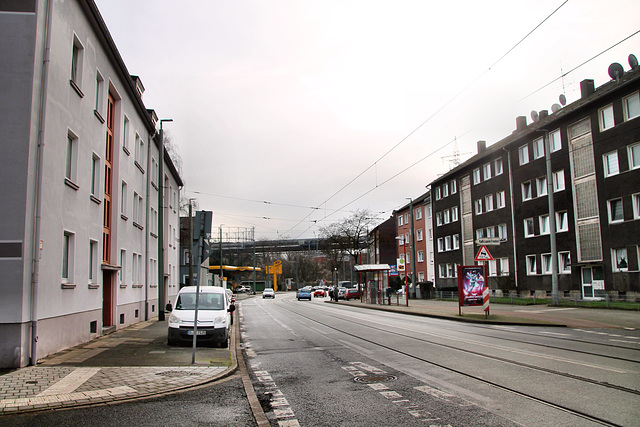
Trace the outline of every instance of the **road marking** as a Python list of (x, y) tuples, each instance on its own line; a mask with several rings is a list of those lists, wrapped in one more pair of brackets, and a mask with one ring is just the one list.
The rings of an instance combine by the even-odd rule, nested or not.
[(278, 421), (278, 425), (282, 427), (299, 427), (299, 423), (297, 419), (295, 419), (295, 414), (289, 404), (282, 391), (277, 386), (269, 372), (264, 370), (262, 371), (254, 371), (254, 374), (259, 382), (260, 382), (268, 389), (264, 394), (270, 396), (269, 402), (273, 410), (274, 415)]
[(573, 310), (577, 310), (577, 308), (550, 308), (552, 309), (533, 310), (529, 310), (517, 309), (513, 310), (514, 312), (533, 313), (540, 313), (549, 312), (562, 311)]
[(632, 341), (629, 341), (617, 339), (611, 339), (610, 341), (623, 343), (630, 344), (640, 344), (640, 343)]
[(73, 392), (98, 372), (99, 372), (101, 368), (77, 368), (62, 379), (40, 393), (35, 397), (67, 394)]

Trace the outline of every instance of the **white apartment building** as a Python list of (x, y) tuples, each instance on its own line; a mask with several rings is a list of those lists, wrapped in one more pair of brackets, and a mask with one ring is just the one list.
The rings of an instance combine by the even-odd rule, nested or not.
[(154, 111), (146, 108), (142, 100), (144, 89), (139, 78), (130, 75), (93, 0), (29, 0), (0, 2), (0, 141), (4, 155), (0, 157), (0, 293), (0, 368), (26, 366), (47, 355), (87, 341), (109, 331), (157, 316), (163, 302), (177, 295), (179, 256), (179, 192), (183, 183), (170, 157), (161, 149), (160, 122)]

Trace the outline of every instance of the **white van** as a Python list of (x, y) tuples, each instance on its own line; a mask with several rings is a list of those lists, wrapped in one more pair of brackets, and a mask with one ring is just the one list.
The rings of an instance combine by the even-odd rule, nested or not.
[[(231, 315), (235, 309), (224, 288), (216, 286), (203, 286), (199, 287), (197, 342), (205, 344), (217, 344), (221, 347), (227, 347), (232, 321)], [(194, 331), (193, 325), (195, 316), (196, 286), (188, 286), (180, 289), (172, 312), (168, 320), (168, 345), (175, 345), (181, 343), (192, 343)]]

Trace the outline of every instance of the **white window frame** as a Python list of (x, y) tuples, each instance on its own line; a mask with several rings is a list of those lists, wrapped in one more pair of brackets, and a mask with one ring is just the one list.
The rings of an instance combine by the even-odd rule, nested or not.
[(634, 219), (640, 219), (640, 193), (637, 193), (632, 195), (633, 216)]
[(555, 152), (561, 150), (562, 146), (560, 130), (557, 130), (549, 134), (550, 150), (551, 152)]
[(523, 165), (529, 163), (529, 155), (528, 144), (522, 146), (518, 148), (519, 165)]
[[(525, 238), (534, 237), (535, 235), (535, 225), (534, 218), (527, 218), (523, 220), (524, 228), (524, 234)], [(529, 223), (530, 225), (532, 227), (529, 227)]]
[[(609, 218), (609, 223), (620, 223), (624, 222), (624, 209), (623, 202), (622, 198), (614, 198), (616, 199), (611, 199), (607, 201), (607, 206)], [(615, 208), (614, 203), (618, 204), (618, 201), (620, 205), (620, 209), (622, 218), (620, 219), (614, 218), (615, 213), (614, 210)]]
[(91, 173), (90, 190), (91, 195), (97, 198), (100, 193), (100, 186), (101, 182), (100, 177), (101, 168), (100, 161), (100, 157), (96, 153), (92, 153)]
[(122, 139), (122, 147), (124, 152), (128, 155), (130, 154), (129, 143), (130, 122), (129, 118), (125, 115), (124, 116), (123, 122)]
[(540, 235), (545, 235), (550, 234), (550, 227), (549, 225), (550, 223), (548, 214), (544, 215), (539, 216), (539, 225)]
[(528, 276), (537, 275), (536, 255), (527, 255), (526, 258), (526, 273)]
[(538, 197), (542, 197), (547, 195), (548, 194), (547, 187), (547, 180), (546, 176), (543, 176), (536, 179), (536, 196)]
[(482, 166), (483, 173), (483, 177), (485, 181), (490, 179), (492, 178), (491, 169), (491, 163), (487, 163)]
[(126, 283), (126, 250), (121, 248), (120, 253), (120, 267), (121, 267), (118, 273), (119, 281), (119, 285), (122, 285)]
[(441, 195), (441, 187), (439, 186), (435, 188), (436, 196), (436, 200), (440, 200), (442, 198)]
[(65, 179), (70, 182), (75, 184), (77, 179), (78, 147), (78, 137), (75, 133), (68, 129), (67, 135), (67, 139), (65, 163)]
[(500, 209), (506, 207), (505, 191), (501, 191), (497, 193), (496, 194), (496, 209)]
[(567, 211), (558, 211), (560, 212), (556, 212), (556, 219), (555, 223), (556, 227), (556, 232), (564, 232), (568, 231), (568, 215)]
[(456, 250), (460, 248), (459, 240), (459, 234), (454, 234), (452, 237), (452, 245), (454, 250)]
[(448, 184), (444, 184), (442, 187), (442, 196), (443, 198), (448, 197), (449, 193), (449, 189)]
[(451, 186), (451, 193), (452, 195), (457, 193), (457, 181), (455, 180), (453, 180), (450, 182)]
[(480, 183), (481, 181), (481, 179), (480, 168), (477, 168), (473, 170), (473, 184), (476, 185)]
[(631, 170), (640, 168), (640, 143), (636, 143), (629, 146), (628, 149), (629, 169)]
[(443, 220), (442, 213), (443, 212), (437, 212), (436, 215), (436, 224), (437, 226), (441, 226), (443, 223), (442, 218)]
[(612, 128), (615, 126), (615, 122), (614, 115), (613, 106), (614, 105), (610, 104), (598, 110), (599, 124), (600, 128), (600, 132), (602, 132)]
[(440, 252), (444, 252), (444, 238), (441, 237), (437, 239), (437, 251)]
[(75, 84), (78, 89), (81, 90), (82, 86), (83, 67), (84, 55), (84, 47), (77, 36), (74, 34), (73, 38), (72, 47), (72, 53), (71, 70), (70, 81)]
[(89, 245), (89, 261), (88, 268), (89, 266), (88, 276), (88, 280), (89, 284), (96, 284), (98, 280), (98, 240), (90, 240)]
[(475, 214), (478, 215), (482, 214), (483, 212), (483, 200), (481, 199), (477, 199), (474, 204), (475, 206)]
[(403, 215), (399, 215), (398, 218), (398, 226), (402, 226), (404, 225), (403, 220)]
[(507, 228), (507, 224), (503, 223), (504, 224), (500, 224), (497, 226), (498, 232), (498, 237), (502, 240), (506, 240), (508, 236)]
[(421, 220), (422, 218), (422, 209), (423, 208), (419, 207), (414, 210), (415, 214), (416, 220)]
[(603, 164), (604, 178), (617, 175), (620, 173), (620, 170), (618, 158), (618, 154), (617, 150), (615, 150), (610, 152), (603, 155)]
[(521, 182), (522, 199), (523, 201), (527, 201), (532, 199), (533, 198), (531, 181)]
[(561, 251), (563, 252), (558, 252), (558, 272), (561, 274), (570, 274), (571, 272), (571, 265), (570, 252), (568, 251)]
[(70, 284), (74, 283), (75, 245), (75, 234), (70, 231), (66, 230), (63, 232), (62, 251), (62, 260), (61, 279), (63, 284)]
[[(621, 272), (628, 271), (628, 255), (626, 247), (621, 248), (611, 248), (612, 262), (612, 272)], [(620, 263), (623, 259), (627, 266), (621, 266)]]
[(419, 250), (417, 253), (417, 262), (420, 263), (424, 262), (424, 254), (423, 250)]
[(534, 159), (538, 159), (544, 157), (545, 153), (544, 148), (544, 138), (541, 137), (533, 141), (533, 151)]
[(564, 170), (558, 170), (560, 171), (553, 172), (552, 176), (553, 182), (553, 189), (554, 193), (557, 192), (566, 190), (565, 189), (565, 181)]
[(120, 209), (121, 216), (123, 216), (125, 220), (128, 218), (127, 213), (127, 201), (128, 195), (127, 186), (128, 188), (126, 181), (122, 180), (121, 185)]
[(627, 121), (636, 118), (640, 116), (640, 99), (639, 92), (636, 92), (623, 98), (623, 104), (624, 120)]
[(99, 115), (99, 119), (104, 122), (103, 114), (104, 96), (104, 79), (99, 71), (96, 71), (96, 82), (95, 103), (94, 108), (95, 112)]
[(494, 209), (493, 198), (493, 194), (489, 194), (484, 197), (484, 204), (485, 212), (489, 212), (493, 210)]
[(443, 212), (443, 218), (444, 224), (447, 224), (451, 222), (450, 215), (450, 211), (449, 209), (445, 209)]
[(551, 274), (552, 272), (552, 257), (551, 253), (543, 253), (542, 255), (541, 253), (541, 258), (542, 274), (547, 275)]
[(423, 229), (419, 228), (421, 229), (416, 230), (416, 240), (418, 241), (422, 241), (424, 237), (423, 236)]
[(454, 222), (458, 221), (458, 206), (453, 206), (451, 209), (451, 221)]
[(497, 176), (502, 174), (503, 172), (503, 163), (502, 158), (496, 158), (494, 162), (494, 175)]

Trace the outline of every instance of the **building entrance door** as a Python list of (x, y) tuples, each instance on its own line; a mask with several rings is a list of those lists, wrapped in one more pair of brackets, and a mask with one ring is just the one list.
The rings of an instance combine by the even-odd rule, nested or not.
[(603, 270), (601, 266), (590, 266), (586, 267), (582, 267), (581, 272), (582, 296), (583, 299), (593, 299), (601, 297), (604, 292)]
[(114, 325), (113, 318), (113, 279), (114, 275), (112, 271), (106, 271), (106, 269), (103, 273), (103, 304), (102, 308), (103, 314), (103, 327), (112, 326)]

